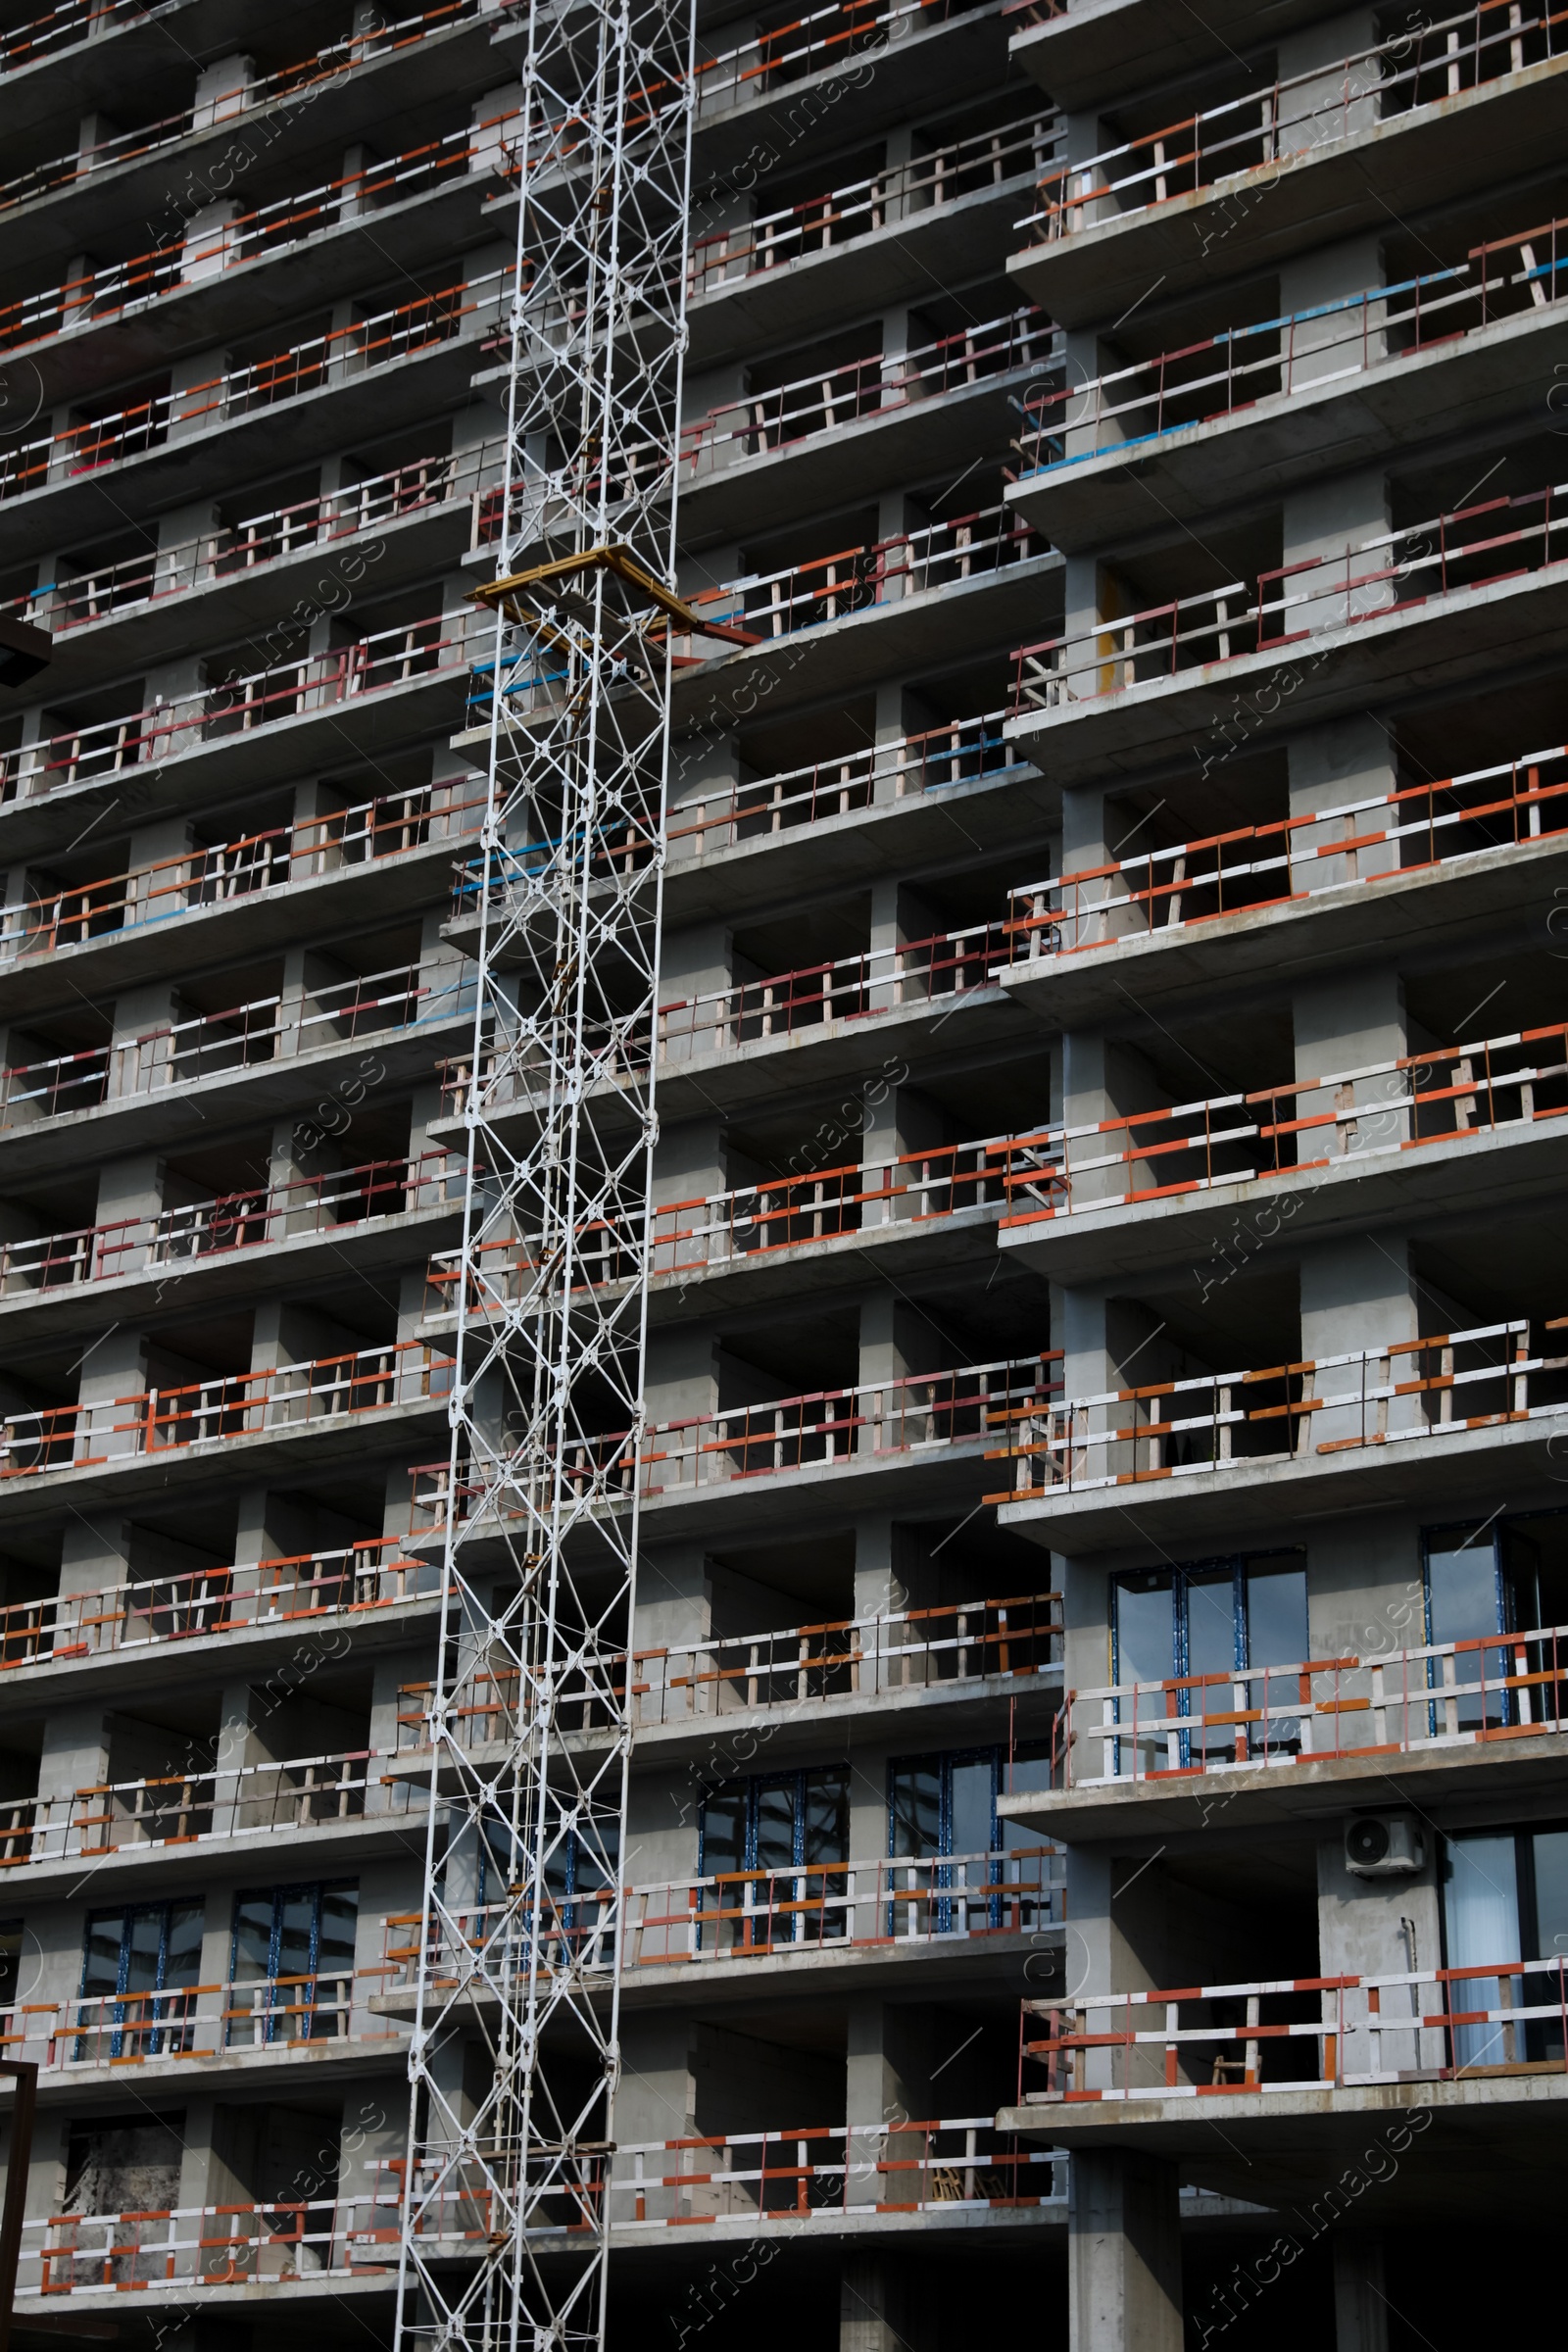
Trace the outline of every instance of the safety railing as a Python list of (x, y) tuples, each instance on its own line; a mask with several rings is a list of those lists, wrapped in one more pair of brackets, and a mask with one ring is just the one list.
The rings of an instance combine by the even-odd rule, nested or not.
[[(457, 453), (413, 462), (338, 491), (321, 493), (207, 532), (166, 548), (150, 547), (116, 562), (69, 571), (0, 606), (1, 612), (49, 630), (55, 637), (170, 600), (199, 593), (310, 550), (340, 546), (420, 513), (468, 500), (477, 518), (485, 491), (500, 469), (504, 444), (493, 441)], [(324, 577), (318, 592), (332, 609), (342, 609), (384, 549), (376, 543), (346, 557), (341, 573)]]
[(1374, 1652), (1114, 1684), (1067, 1692), (1061, 1746), (1066, 1787), (1099, 1787), (1369, 1756), (1434, 1752), (1561, 1731), (1568, 1716), (1568, 1628), (1548, 1627)]
[[(1047, 2066), (1047, 2088), (1027, 2093), (1028, 2104), (1220, 2097), (1237, 2094), (1299, 2096), (1303, 2089), (1568, 2071), (1568, 1959), (1558, 1954), (1531, 1961), (1507, 1955), (1472, 1966), (1374, 1975), (1322, 1976), (1079, 1997), (1072, 2003), (1025, 2002), (1021, 2042), (1023, 2059)], [(1045, 2019), (1045, 2033), (1030, 2028), (1031, 2017)]]
[(941, 145), (923, 155), (740, 224), (709, 230), (693, 239), (688, 258), (688, 292), (694, 297), (810, 255), (831, 250), (935, 208), (990, 190), (1040, 178), (1057, 150), (1059, 120), (1043, 108), (997, 127)]
[(714, 407), (682, 429), (680, 455), (683, 481), (700, 481), (740, 459), (794, 447), (804, 440), (833, 432), (858, 419), (944, 396), (990, 378), (1029, 367), (1054, 349), (1055, 333), (1035, 306), (1026, 306), (1001, 318), (948, 335), (905, 353), (885, 357), (879, 350), (859, 361)]
[[(744, 630), (755, 643), (780, 638), (915, 594), (990, 574), (1048, 551), (1049, 543), (1006, 507), (997, 506), (977, 513), (701, 591), (687, 601), (702, 621)], [(700, 640), (683, 634), (675, 638), (678, 662), (708, 658)]]
[(416, 965), (306, 989), (297, 1000), (275, 995), (162, 1026), (137, 1038), (0, 1069), (0, 1130), (116, 1103), (129, 1099), (338, 1044), (415, 1029), (457, 1018), (472, 1008), (475, 984), (470, 966), (428, 980)]
[[(505, 14), (516, 0), (445, 0), (443, 5), (418, 15), (387, 21), (376, 11), (369, 25), (298, 65), (203, 103), (193, 109), (190, 127), (205, 127), (208, 120), (226, 121), (231, 104), (237, 111), (265, 102), (258, 92), (272, 96), (311, 93), (317, 76), (334, 78), (344, 68), (417, 43), (451, 24)], [(145, 15), (145, 0), (63, 0), (55, 8), (0, 35), (0, 75), (94, 37), (101, 37)]]
[(280, 721), (336, 710), (360, 698), (431, 679), (455, 678), (466, 672), (470, 646), (484, 636), (476, 615), (437, 616), (382, 631), (333, 651), (284, 661), (260, 670), (217, 678), (189, 697), (158, 702), (119, 718), (98, 721), (0, 754), (0, 802), (36, 798), (184, 755)]
[(247, 2048), (280, 2053), (293, 2045), (391, 2040), (396, 2029), (369, 2011), (369, 1998), (382, 1987), (380, 1970), (350, 1970), (296, 1976), (270, 1976), (227, 1983), (172, 1984), (158, 1989), (19, 2004), (0, 2010), (0, 2043), (7, 2058), (29, 2060), (46, 2073), (130, 2065), (163, 2059), (192, 2059)]
[[(928, 1454), (974, 1444), (1024, 1419), (1059, 1388), (1059, 1350), (816, 1393), (648, 1425), (638, 1453), (634, 1431), (574, 1441), (561, 1475), (577, 1497), (610, 1506), (629, 1498), (635, 1484), (644, 1497), (696, 1494), (756, 1479), (914, 1453)], [(444, 1461), (414, 1468), (416, 1523), (440, 1521), (446, 1510), (451, 1467)], [(462, 1516), (479, 1495), (460, 1466), (457, 1509)]]
[(1458, 95), (1563, 54), (1568, 48), (1568, 13), (1531, 0), (1486, 0), (1429, 23), (1409, 19), (1409, 27), (1377, 44), (1185, 117), (1074, 164), (1061, 164), (1042, 177), (1038, 207), (1023, 225), (1046, 243), (1133, 213), (1151, 210), (1237, 176), (1278, 172), (1279, 166), (1369, 131), (1399, 114)]
[(658, 1051), (666, 1061), (702, 1053), (719, 1053), (847, 1018), (859, 1019), (987, 988), (1029, 943), (1016, 925), (1003, 919), (906, 944), (873, 950), (661, 1005), (658, 1015)]
[(426, 1792), (404, 1778), (388, 1778), (378, 1770), (386, 1751), (368, 1749), (232, 1767), (199, 1764), (168, 1775), (152, 1776), (19, 1800), (6, 1809), (28, 1817), (5, 1833), (0, 1867), (23, 1868), (70, 1859), (103, 1857), (164, 1845), (293, 1836), (306, 1829), (358, 1821), (369, 1815), (401, 1815), (423, 1806)]
[(1500, 319), (1549, 307), (1568, 293), (1568, 222), (1551, 220), (1524, 233), (1474, 247), (1465, 263), (1364, 291), (1301, 311), (1250, 322), (1075, 384), (1059, 376), (1024, 400), (1025, 430), (1015, 443), (1023, 475), (1078, 464), (1112, 451), (1131, 451), (1173, 431), (1251, 409), (1270, 396), (1314, 391), (1440, 345), (1448, 346)]
[(725, 786), (679, 801), (670, 810), (667, 840), (671, 861), (705, 856), (862, 810), (994, 776), (1020, 765), (1004, 735), (1005, 710), (944, 725), (783, 772)]
[[(623, 1887), (617, 1890), (626, 1967), (722, 1963), (737, 1957), (820, 1952), (825, 1945), (853, 1948), (1024, 1934), (1063, 1922), (1065, 1892), (1063, 1853), (1053, 1844), (1021, 1840), (1017, 1844), (983, 1852), (890, 1857), (714, 1873)], [(526, 1974), (526, 1931), (514, 1905), (493, 1904), (444, 1912), (421, 1925), (418, 1913), (388, 1917), (384, 1925), (383, 1965), (388, 1989), (412, 1989), (423, 1975), (426, 1989), (444, 1999), (463, 1983), (480, 1983), (497, 1968), (499, 1952), (516, 1954), (521, 1937)], [(608, 1966), (614, 1953), (616, 1889), (589, 1885), (575, 1891), (552, 1887), (541, 1924), (541, 1941), (553, 1956), (568, 1950), (585, 1967)]]
[(170, 1387), (157, 1387), (112, 1399), (7, 1410), (0, 1418), (0, 1480), (71, 1468), (108, 1465), (176, 1448), (296, 1429), (445, 1398), (450, 1392), (454, 1361), (421, 1343), (410, 1341)]
[(328, 1621), (352, 1627), (360, 1619), (432, 1600), (439, 1592), (439, 1563), (407, 1556), (397, 1538), (369, 1538), (330, 1549), (131, 1580), (8, 1605), (0, 1610), (0, 1669), (58, 1664), (234, 1634), (312, 1627)]
[(420, 786), (268, 828), (53, 892), (45, 890), (0, 912), (0, 962), (73, 947), (451, 839), (455, 843), (477, 829), (485, 797), (456, 798), (454, 788)]
[[(1019, 1414), (1010, 1450), (1013, 1487), (991, 1501), (1024, 1501), (1058, 1493), (1098, 1491), (1140, 1483), (1212, 1474), (1236, 1462), (1299, 1461), (1447, 1437), (1476, 1436), (1533, 1419), (1558, 1423), (1568, 1414), (1568, 1354), (1549, 1353), (1525, 1317), (1285, 1364), (1181, 1378), (1120, 1389)], [(1543, 1322), (1543, 1336), (1568, 1327), (1568, 1317)]]
[(0, 350), (20, 351), (69, 330), (124, 318), (153, 301), (323, 234), (338, 225), (485, 172), (509, 180), (514, 168), (507, 132), (511, 117), (507, 114), (458, 131), (205, 227), (185, 227), (176, 215), (174, 234), (152, 249), (100, 268), (77, 264), (77, 273), (55, 285), (0, 305)]
[(951, 2120), (837, 2125), (620, 2144), (608, 2187), (610, 2220), (615, 2229), (677, 2227), (720, 2218), (816, 2220), (827, 2223), (858, 2212), (946, 2213), (996, 2208), (1026, 2210), (1053, 2201), (1054, 2152), (997, 2132), (991, 2115)]
[[(1015, 1209), (1055, 1199), (1061, 1187), (1059, 1143), (1045, 1135), (954, 1145), (744, 1186), (724, 1194), (658, 1204), (654, 1211), (651, 1271), (686, 1278), (776, 1250), (798, 1248), (894, 1223), (921, 1223), (977, 1208)], [(537, 1236), (488, 1240), (473, 1253), (471, 1304), (485, 1297), (520, 1302), (530, 1298), (546, 1255)], [(641, 1219), (622, 1223), (599, 1219), (576, 1236), (575, 1267), (578, 1284), (588, 1290), (630, 1278), (640, 1261)], [(456, 1253), (433, 1258), (428, 1279), (449, 1311), (455, 1310), (462, 1264)]]
[(850, 58), (903, 39), (926, 25), (948, 23), (977, 4), (979, 0), (830, 0), (828, 5), (805, 11), (796, 19), (757, 34), (733, 48), (697, 63), (697, 119), (760, 96)]
[(1568, 1023), (1397, 1057), (1287, 1083), (1044, 1131), (1038, 1140), (1042, 1156), (1058, 1153), (1059, 1180), (1046, 1198), (1017, 1200), (1006, 1222), (1023, 1223), (1199, 1193), (1219, 1187), (1350, 1165), (1362, 1172), (1377, 1157), (1403, 1157), (1421, 1147), (1484, 1136), (1530, 1135), (1568, 1111)]
[(180, 1268), (239, 1250), (263, 1248), (307, 1235), (341, 1232), (371, 1219), (458, 1203), (463, 1197), (464, 1164), (456, 1155), (435, 1149), (413, 1158), (389, 1159), (226, 1195), (147, 1215), (110, 1221), (98, 1226), (0, 1243), (0, 1298), (31, 1296), (158, 1269)]
[(496, 329), (511, 294), (515, 266), (508, 266), (407, 300), (349, 324), (302, 339), (269, 356), (182, 388), (153, 391), (122, 406), (107, 407), (65, 428), (13, 444), (0, 454), (0, 500), (20, 496), (165, 446), (173, 438), (270, 408), (282, 401), (329, 389), (373, 368), (413, 357), (466, 335), (478, 338)]
[[(590, 1657), (555, 1690), (557, 1718), (566, 1729), (591, 1730), (613, 1724), (623, 1707), (637, 1728), (687, 1722), (731, 1711), (882, 1695), (900, 1690), (1026, 1680), (1046, 1673), (1060, 1662), (1059, 1593), (1042, 1593), (952, 1603), (632, 1652), (628, 1687), (625, 1651)], [(519, 1672), (487, 1668), (474, 1673), (439, 1710), (443, 1736), (467, 1748), (493, 1743), (514, 1736), (524, 1691)], [(435, 1686), (423, 1681), (399, 1688), (399, 1752), (429, 1752)]]
[(1091, 629), (1019, 649), (1015, 657), (1014, 711), (1021, 712), (1105, 697), (1201, 666), (1209, 668), (1257, 653), (1283, 652), (1322, 633), (1422, 606), (1429, 613), (1447, 596), (1552, 566), (1568, 554), (1568, 485), (1551, 485), (1532, 492), (1485, 501), (1399, 531), (1369, 536), (1345, 548), (1098, 624)]
[(327, 2197), (30, 2218), (23, 2226), (18, 2291), (52, 2298), (80, 2293), (150, 2290), (177, 2281), (184, 2289), (396, 2273), (401, 2210), (396, 2175), (383, 2189), (357, 2196)]
[(1020, 917), (1040, 955), (1063, 955), (1209, 922), (1217, 915), (1305, 903), (1317, 895), (1357, 883), (1387, 889), (1396, 875), (1525, 849), (1568, 827), (1568, 745), (1451, 776), (1183, 843), (1135, 851), (1103, 865), (1082, 868), (1016, 894)]

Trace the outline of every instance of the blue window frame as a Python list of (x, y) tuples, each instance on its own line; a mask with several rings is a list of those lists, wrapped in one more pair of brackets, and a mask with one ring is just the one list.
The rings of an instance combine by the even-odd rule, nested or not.
[[(191, 2003), (187, 1992), (199, 1980), (205, 1903), (197, 1900), (131, 1905), (90, 1913), (85, 1927), (81, 2000), (99, 2005), (80, 2011), (78, 2024), (95, 2028), (111, 2024), (109, 2055), (114, 2058), (180, 2054), (192, 2048)], [(86, 2039), (77, 2037), (77, 2058), (91, 2054)]]
[[(1195, 1688), (1171, 1693), (1170, 1713), (1235, 1713), (1230, 1688), (1272, 1668), (1303, 1663), (1310, 1656), (1304, 1552), (1293, 1547), (1121, 1574), (1112, 1579), (1111, 1682), (1182, 1683), (1194, 1677)], [(1233, 1725), (1213, 1730), (1106, 1741), (1114, 1756), (1101, 1770), (1124, 1773), (1236, 1757), (1238, 1737)], [(1274, 1715), (1250, 1739), (1252, 1752), (1290, 1753), (1300, 1746), (1298, 1720)], [(1213, 1678), (1221, 1695), (1218, 1706), (1205, 1705), (1200, 1678)], [(1241, 1702), (1245, 1707), (1261, 1704), (1261, 1682)], [(1130, 1703), (1118, 1700), (1118, 1720), (1131, 1720)]]
[(1007, 1856), (1043, 1843), (1038, 1831), (998, 1819), (997, 1801), (1005, 1788), (1014, 1793), (1051, 1786), (1052, 1741), (1020, 1742), (1012, 1751), (998, 1744), (894, 1760), (889, 1769), (888, 1852), (897, 1885), (897, 1863), (939, 1863), (938, 1869), (910, 1869), (906, 1876), (909, 1899), (895, 1898), (889, 1907), (890, 1934), (973, 1933), (977, 1928), (1009, 1925), (1034, 1926), (1038, 1904), (1007, 1893), (1009, 1885), (1024, 1883), (1025, 1871)]
[[(235, 1895), (230, 1978), (234, 1988), (225, 2038), (232, 2044), (332, 2038), (348, 2033), (359, 1893), (354, 1882), (321, 1883), (246, 1891)], [(254, 1988), (247, 2004), (244, 1988)]]
[(841, 1937), (847, 1934), (846, 1882), (850, 1833), (850, 1773), (848, 1765), (832, 1765), (785, 1773), (751, 1776), (710, 1787), (704, 1791), (700, 1816), (699, 1876), (717, 1881), (705, 1894), (699, 1934), (706, 1947), (757, 1949)]

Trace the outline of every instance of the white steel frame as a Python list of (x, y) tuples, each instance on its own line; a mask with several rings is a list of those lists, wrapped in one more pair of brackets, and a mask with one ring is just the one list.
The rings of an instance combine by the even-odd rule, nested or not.
[[(609, 2165), (618, 2058), (620, 1871), (631, 1731), (625, 1666), (636, 1567), (654, 1113), (653, 1061), (674, 598), (674, 492), (683, 351), (694, 59), (693, 0), (533, 1), (509, 164), (520, 196), (511, 352), (508, 459), (496, 579), (479, 597), (494, 610), (489, 795), (477, 879), (478, 1010), (463, 1102), (469, 1150), (445, 1521), (441, 1647), (428, 1727), (440, 1805), (430, 1809), (399, 2280), (399, 2343), (428, 2352), (575, 2352), (604, 2342)], [(557, 1709), (569, 1691), (619, 1732), (590, 1753), (568, 1744)], [(583, 1280), (578, 1242), (609, 1231), (623, 1243), (616, 1282)], [(474, 1718), (471, 1706), (515, 1677), (504, 1717)], [(527, 1277), (514, 1286), (498, 1242), (520, 1244)]]

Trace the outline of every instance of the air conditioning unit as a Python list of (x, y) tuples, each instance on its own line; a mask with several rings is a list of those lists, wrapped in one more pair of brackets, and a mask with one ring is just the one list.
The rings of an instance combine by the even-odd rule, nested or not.
[(1347, 1822), (1344, 1835), (1344, 1849), (1346, 1868), (1352, 1876), (1376, 1878), (1405, 1876), (1422, 1870), (1426, 1859), (1423, 1833), (1414, 1815), (1402, 1812), (1356, 1815)]

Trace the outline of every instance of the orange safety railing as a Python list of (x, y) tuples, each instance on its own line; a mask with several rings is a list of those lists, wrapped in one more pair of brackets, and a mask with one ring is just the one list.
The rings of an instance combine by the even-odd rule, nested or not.
[(351, 1622), (359, 1617), (433, 1599), (439, 1592), (439, 1563), (407, 1556), (398, 1538), (369, 1538), (325, 1550), (132, 1580), (6, 1605), (0, 1612), (0, 1668), (75, 1664), (76, 1660), (275, 1627), (291, 1630), (327, 1620)]
[(651, 2143), (618, 2143), (609, 2189), (611, 2222), (617, 2234), (633, 2230), (682, 2227), (725, 2216), (764, 2224), (770, 2217), (829, 2225), (859, 2214), (1032, 2209), (1065, 2196), (1054, 2188), (1055, 2154), (996, 2131), (991, 2115), (948, 2120), (877, 2122), (695, 2136)]
[(0, 2045), (9, 2059), (24, 2059), (51, 2073), (176, 2059), (198, 2059), (249, 2048), (279, 2052), (294, 2045), (391, 2040), (397, 2029), (369, 2012), (368, 2001), (381, 1987), (385, 1971), (349, 1969), (305, 1975), (253, 1977), (230, 1983), (169, 1984), (156, 1989), (21, 2003), (0, 2010)]

